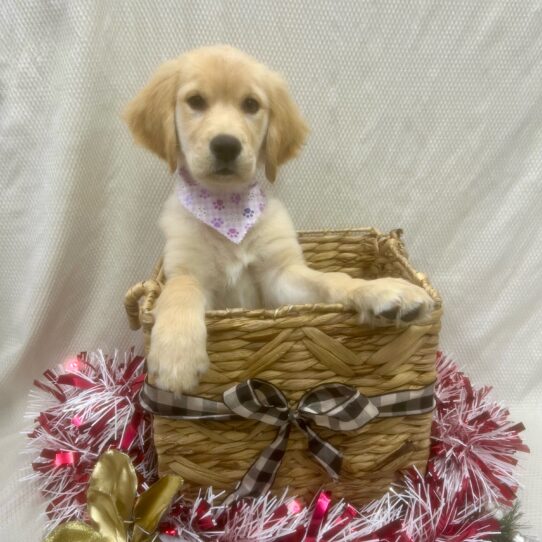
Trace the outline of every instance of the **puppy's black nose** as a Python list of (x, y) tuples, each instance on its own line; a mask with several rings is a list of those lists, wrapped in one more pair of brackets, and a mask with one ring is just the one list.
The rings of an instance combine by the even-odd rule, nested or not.
[(233, 161), (241, 153), (241, 142), (236, 137), (225, 134), (220, 134), (212, 139), (210, 142), (210, 147), (212, 152), (216, 158), (222, 161), (227, 162)]

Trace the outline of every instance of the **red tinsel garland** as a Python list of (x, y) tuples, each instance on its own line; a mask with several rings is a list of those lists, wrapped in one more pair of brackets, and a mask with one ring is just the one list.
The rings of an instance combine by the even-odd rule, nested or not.
[(86, 494), (88, 479), (99, 456), (111, 447), (129, 454), (137, 471), (140, 483), (140, 490), (144, 490), (157, 479), (157, 467), (152, 435), (151, 417), (139, 405), (137, 397), (144, 380), (144, 357), (134, 356), (133, 351), (121, 357), (117, 354), (108, 357), (101, 352), (88, 354), (84, 353), (66, 360), (56, 368), (45, 371), (43, 380), (34, 382), (38, 391), (31, 391), (29, 414), (36, 422), (35, 428), (30, 434), (29, 451), (32, 456), (32, 466), (34, 473), (30, 478), (36, 481), (47, 502), (48, 528), (52, 528), (61, 522), (83, 518), (86, 507)]
[[(529, 452), (518, 436), (524, 426), (508, 421), (508, 411), (488, 398), (489, 388), (476, 389), (452, 361), (439, 354), (437, 361), (438, 379), (437, 402), (432, 431), (431, 455), (425, 476), (412, 469), (404, 475), (402, 483), (380, 499), (358, 509), (345, 502), (333, 503), (330, 492), (321, 491), (308, 508), (296, 498), (275, 498), (269, 494), (226, 507), (215, 504), (216, 497), (211, 490), (191, 504), (178, 499), (161, 528), (162, 533), (188, 541), (348, 542), (481, 542), (500, 532), (500, 524), (487, 510), (493, 505), (510, 506), (516, 498), (517, 484), (515, 473), (518, 452)], [(30, 434), (30, 450), (34, 458), (33, 476), (48, 501), (49, 528), (67, 519), (84, 519), (86, 483), (98, 456), (108, 448), (117, 448), (129, 453), (139, 474), (142, 490), (158, 478), (149, 417), (139, 408), (136, 398), (143, 380), (143, 359), (129, 354), (123, 360), (117, 355), (110, 357), (97, 353), (88, 355), (83, 354), (44, 374), (44, 381), (35, 383), (38, 390), (30, 396), (37, 428)]]

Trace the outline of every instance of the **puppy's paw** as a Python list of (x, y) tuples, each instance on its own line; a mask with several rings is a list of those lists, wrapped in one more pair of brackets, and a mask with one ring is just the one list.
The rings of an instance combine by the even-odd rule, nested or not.
[(180, 394), (194, 391), (198, 386), (200, 378), (209, 367), (209, 360), (206, 348), (206, 331), (204, 322), (199, 322), (189, 325), (180, 318), (178, 314), (170, 314), (166, 311), (159, 314), (153, 327), (151, 338), (151, 348), (147, 359), (148, 371), (152, 382), (159, 388)]
[(374, 325), (379, 325), (393, 323), (403, 325), (425, 320), (430, 314), (435, 306), (431, 297), (421, 288), (402, 279), (396, 278), (383, 278), (364, 282), (353, 291), (352, 298), (353, 303), (359, 314), (361, 323), (368, 323)]

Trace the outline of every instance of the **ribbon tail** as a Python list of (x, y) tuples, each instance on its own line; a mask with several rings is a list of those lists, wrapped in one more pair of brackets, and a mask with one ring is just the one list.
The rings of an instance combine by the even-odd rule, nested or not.
[(285, 453), (291, 428), (290, 424), (287, 423), (281, 426), (273, 442), (266, 448), (262, 452), (258, 458), (248, 470), (234, 492), (226, 500), (224, 504), (228, 505), (240, 498), (262, 494), (266, 492), (271, 488)]
[(341, 469), (343, 456), (341, 452), (328, 442), (320, 438), (317, 433), (310, 428), (310, 426), (303, 421), (299, 419), (298, 424), (301, 430), (307, 435), (308, 441), (308, 449), (319, 464), (320, 464), (332, 479), (338, 480)]

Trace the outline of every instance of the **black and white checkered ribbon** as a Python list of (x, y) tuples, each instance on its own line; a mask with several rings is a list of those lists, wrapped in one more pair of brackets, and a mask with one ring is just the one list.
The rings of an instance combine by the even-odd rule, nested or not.
[(228, 420), (240, 417), (255, 420), (278, 427), (277, 435), (251, 466), (229, 500), (247, 496), (261, 494), (271, 487), (286, 450), (289, 435), (292, 425), (301, 430), (307, 437), (309, 450), (313, 456), (332, 478), (337, 479), (341, 469), (342, 453), (323, 439), (310, 427), (310, 423), (335, 431), (352, 431), (360, 428), (375, 418), (419, 414), (434, 410), (434, 384), (419, 390), (406, 390), (369, 398), (365, 397), (355, 388), (339, 383), (323, 384), (307, 392), (301, 399), (296, 408), (291, 409), (286, 398), (278, 388), (268, 382), (257, 379), (251, 379), (234, 386), (224, 392), (222, 402), (189, 395), (176, 396), (170, 392), (159, 389), (146, 382), (140, 394), (141, 405), (147, 410), (162, 417), (190, 420)]

